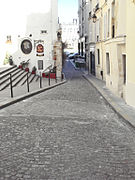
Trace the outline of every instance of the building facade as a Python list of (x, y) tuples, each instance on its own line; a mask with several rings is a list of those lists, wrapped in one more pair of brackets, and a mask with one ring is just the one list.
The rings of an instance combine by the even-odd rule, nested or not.
[(135, 1), (133, 0), (128, 0), (127, 3), (127, 15), (126, 19), (127, 25), (127, 39), (126, 43), (127, 55), (127, 68), (126, 66), (127, 72), (126, 89), (126, 102), (132, 106), (134, 106), (135, 108), (135, 94), (134, 96), (135, 88), (135, 70), (134, 72), (135, 60), (134, 50), (135, 44), (135, 26), (133, 22), (134, 22), (135, 16)]
[[(79, 5), (79, 19), (80, 42), (84, 42), (83, 46), (88, 47), (88, 56), (86, 56), (88, 64), (88, 69), (89, 73), (93, 74), (98, 78), (106, 82), (106, 86), (116, 95), (122, 98), (129, 104), (135, 106), (135, 100), (134, 96), (135, 84), (133, 64), (134, 64), (133, 59), (134, 55), (133, 50), (135, 39), (134, 30), (135, 30), (132, 22), (135, 16), (135, 1), (133, 0), (127, 1), (129, 0), (90, 0), (88, 1), (78, 0), (81, 5), (83, 3), (88, 5), (88, 11), (82, 11), (82, 7), (83, 6)], [(84, 39), (84, 29), (86, 28), (85, 32), (87, 32), (88, 42)], [(88, 17), (88, 20), (84, 18), (83, 16)], [(84, 26), (86, 22), (88, 26)], [(82, 14), (85, 12), (87, 15)], [(85, 48), (85, 54), (87, 49)]]
[[(6, 43), (8, 53), (13, 56), (13, 63), (18, 66), (22, 62), (29, 62), (29, 68), (31, 71), (34, 67), (35, 68), (37, 69), (37, 73), (42, 72), (49, 66), (54, 64), (53, 53), (53, 49), (55, 41), (57, 41), (57, 35), (59, 26), (58, 25), (58, 4), (57, 0), (45, 0), (47, 1), (39, 0), (38, 2), (30, 0), (31, 1), (25, 1), (27, 2), (25, 6), (24, 5), (20, 6), (19, 2), (15, 7), (14, 10), (11, 15), (12, 18), (12, 14), (16, 12), (18, 10), (18, 17), (13, 17), (15, 18), (15, 22), (11, 17), (10, 19), (10, 14), (7, 15), (7, 20), (12, 22), (14, 28), (13, 30), (9, 28), (7, 33), (2, 35), (8, 38), (5, 40), (5, 42), (1, 42), (2, 44)], [(13, 4), (18, 1), (14, 0), (13, 0), (12, 4)], [(23, 9), (19, 9), (20, 7)], [(9, 48), (10, 46), (10, 50), (9, 52)], [(4, 28), (3, 31), (4, 33)]]
[(88, 36), (89, 32), (88, 18), (90, 5), (89, 7), (89, 0), (79, 0), (78, 3), (79, 8), (78, 6), (79, 25), (79, 35), (78, 50), (80, 55), (85, 56), (86, 63), (87, 63), (88, 65), (87, 60), (89, 56), (88, 50), (89, 34)]
[(125, 95), (126, 73), (126, 23), (125, 18), (126, 20), (126, 0), (125, 1), (121, 0), (110, 0), (104, 1), (102, 0), (97, 2), (96, 0), (92, 2), (92, 7), (94, 7), (94, 13), (97, 18), (96, 21), (93, 26), (95, 26), (95, 35), (94, 35), (96, 40), (95, 43), (95, 63), (96, 75), (97, 77), (106, 81), (106, 86), (115, 94), (125, 99)]
[(61, 24), (62, 32), (62, 39), (63, 43), (65, 43), (67, 47), (66, 48), (67, 51), (70, 52), (78, 52), (78, 21), (77, 19), (73, 19), (73, 22), (69, 23), (63, 23)]

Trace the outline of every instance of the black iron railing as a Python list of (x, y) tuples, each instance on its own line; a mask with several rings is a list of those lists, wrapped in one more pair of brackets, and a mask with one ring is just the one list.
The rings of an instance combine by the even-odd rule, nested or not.
[[(51, 70), (49, 66), (48, 68), (46, 68), (48, 79), (48, 86), (52, 85), (51, 84), (51, 73), (54, 73), (55, 74), (55, 78), (53, 79), (55, 79), (55, 83), (59, 82), (58, 81), (57, 76), (57, 67), (51, 68)], [(10, 84), (9, 82), (10, 86), (10, 90), (11, 98), (15, 97), (14, 96), (13, 89), (15, 86), (14, 84), (13, 86), (13, 76), (14, 76), (11, 72), (10, 74), (10, 79), (9, 77), (10, 81)], [(29, 81), (29, 72), (27, 72), (25, 81), (26, 83), (28, 94), (30, 91), (30, 85), (31, 81)], [(43, 81), (42, 83), (43, 78), (41, 73), (40, 71), (39, 80), (39, 88), (42, 88), (43, 86)], [(60, 77), (61, 81), (63, 81), (64, 77), (64, 75), (65, 74), (61, 73), (61, 79)], [(47, 71), (48, 70), (50, 71)]]

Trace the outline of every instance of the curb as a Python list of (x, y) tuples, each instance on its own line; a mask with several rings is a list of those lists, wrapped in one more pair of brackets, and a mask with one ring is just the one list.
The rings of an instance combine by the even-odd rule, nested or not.
[(71, 59), (70, 62), (74, 67), (75, 70), (80, 70), (80, 68), (77, 68)]
[(15, 98), (15, 99), (8, 101), (1, 105), (0, 106), (0, 110), (11, 105), (21, 101), (25, 99), (29, 98), (33, 96), (41, 93), (45, 91), (49, 90), (53, 88), (61, 85), (66, 83), (67, 81), (68, 80), (64, 80), (61, 82), (56, 84), (42, 89), (31, 92), (25, 95), (20, 96)]
[(85, 74), (81, 75), (90, 83), (91, 83), (94, 88), (95, 86), (95, 88), (100, 94), (101, 95), (102, 95), (105, 100), (116, 113), (123, 119), (125, 123), (129, 125), (133, 128), (135, 129), (135, 120), (130, 116), (117, 104), (110, 98), (106, 95), (106, 94), (101, 88), (97, 86), (97, 84), (93, 82), (93, 81), (88, 78), (87, 78)]

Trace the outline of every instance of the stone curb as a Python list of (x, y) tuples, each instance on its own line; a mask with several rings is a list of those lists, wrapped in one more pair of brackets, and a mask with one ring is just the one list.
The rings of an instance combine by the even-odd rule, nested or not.
[(15, 98), (5, 102), (1, 105), (0, 106), (0, 110), (6, 107), (21, 101), (25, 99), (29, 98), (33, 96), (41, 93), (45, 91), (49, 90), (53, 88), (61, 85), (67, 82), (67, 80), (63, 80), (62, 82), (56, 84), (42, 89), (34, 91), (29, 93)]
[(72, 65), (73, 65), (75, 70), (80, 70), (80, 68), (77, 68), (71, 59), (70, 61)]
[(82, 76), (90, 83), (96, 88), (96, 89), (103, 97), (113, 110), (121, 117), (122, 117), (122, 118), (126, 124), (130, 125), (132, 128), (135, 128), (135, 119), (128, 115), (119, 105), (114, 102), (116, 101), (114, 101), (109, 97), (108, 96), (104, 91), (105, 90), (103, 90), (93, 81), (92, 80), (92, 79), (87, 78), (87, 75), (83, 74)]

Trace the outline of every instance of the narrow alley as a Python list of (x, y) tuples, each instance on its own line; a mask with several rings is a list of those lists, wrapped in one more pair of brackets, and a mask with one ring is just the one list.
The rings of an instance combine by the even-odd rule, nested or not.
[(55, 88), (0, 110), (0, 180), (135, 180), (135, 133), (134, 129), (124, 123), (122, 119), (114, 112), (103, 98), (92, 85), (85, 80), (82, 76), (82, 71), (76, 70), (74, 68), (70, 61), (66, 61), (64, 72), (68, 81), (64, 84)]

